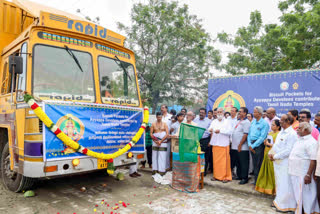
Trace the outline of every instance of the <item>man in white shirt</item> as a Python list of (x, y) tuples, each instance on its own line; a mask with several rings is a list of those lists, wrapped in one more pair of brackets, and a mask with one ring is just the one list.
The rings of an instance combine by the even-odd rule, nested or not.
[[(237, 118), (238, 109), (236, 107), (232, 107), (230, 111), (230, 117), (226, 118), (230, 121), (232, 127), (232, 129), (233, 131), (238, 122), (238, 116)], [(232, 155), (232, 149), (230, 154), (231, 160), (231, 167), (232, 175), (235, 176), (234, 169), (237, 164), (238, 160), (235, 155)], [(232, 145), (232, 140), (233, 140), (231, 136), (230, 137), (230, 141)]]
[(235, 107), (232, 107), (230, 113), (230, 117), (227, 118), (231, 121), (232, 128), (234, 128), (236, 125), (238, 121), (237, 115), (238, 111), (239, 110)]
[(168, 114), (168, 109), (167, 105), (163, 104), (162, 104), (160, 109), (162, 114), (162, 122), (163, 122), (167, 123), (171, 120), (172, 116), (169, 112)]
[[(317, 165), (316, 163), (315, 178), (317, 186), (317, 193), (318, 203), (320, 206), (320, 146), (318, 146), (317, 157), (316, 161)], [(320, 137), (318, 140), (318, 145), (320, 144)]]
[(274, 165), (275, 180), (277, 189), (276, 197), (272, 205), (276, 207), (277, 211), (282, 212), (294, 211), (296, 207), (295, 199), (294, 196), (290, 177), (288, 173), (288, 168), (289, 156), (295, 143), (299, 140), (297, 134), (292, 127), (293, 119), (291, 115), (286, 114), (281, 116), (280, 123), (282, 129), (277, 136), (275, 143), (272, 148), (269, 152), (268, 156), (271, 161), (273, 161)]
[(209, 131), (213, 134), (210, 141), (210, 145), (212, 145), (213, 159), (213, 169), (214, 171), (212, 180), (219, 180), (225, 183), (232, 180), (231, 169), (229, 149), (230, 150), (229, 144), (230, 146), (230, 136), (232, 132), (232, 126), (230, 120), (224, 118), (224, 112), (223, 108), (217, 108), (217, 119), (212, 121), (211, 126), (210, 124)]
[(312, 129), (311, 125), (306, 122), (301, 122), (297, 131), (297, 132), (300, 137), (294, 146), (289, 157), (289, 172), (291, 179), (293, 190), (297, 205), (296, 213), (302, 213), (302, 206), (305, 214), (318, 213), (320, 212), (319, 205), (317, 199), (316, 183), (313, 177), (314, 172), (316, 167), (316, 160), (317, 156), (318, 142), (311, 136)]
[[(162, 122), (166, 123), (168, 127), (169, 133), (170, 135), (170, 127), (171, 123), (172, 115), (168, 113), (168, 109), (167, 105), (163, 104), (162, 104), (160, 109), (162, 114)], [(167, 145), (167, 149), (166, 154), (167, 152), (166, 165), (166, 170), (167, 172), (170, 168), (170, 162), (171, 146), (171, 141), (172, 140), (168, 139), (166, 145)]]
[(273, 108), (271, 107), (267, 109), (266, 113), (266, 117), (264, 119), (268, 122), (270, 129), (269, 127), (269, 132), (271, 131), (271, 127), (272, 121), (276, 120), (280, 120), (281, 119), (277, 117), (276, 114), (276, 110)]

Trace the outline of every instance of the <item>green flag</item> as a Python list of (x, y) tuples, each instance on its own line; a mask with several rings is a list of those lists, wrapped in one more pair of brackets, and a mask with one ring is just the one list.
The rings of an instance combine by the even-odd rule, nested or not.
[(179, 156), (180, 162), (192, 162), (196, 163), (198, 159), (197, 156), (198, 148), (200, 139), (201, 139), (205, 131), (205, 129), (200, 127), (187, 124), (183, 123), (182, 122), (180, 126), (179, 139)]

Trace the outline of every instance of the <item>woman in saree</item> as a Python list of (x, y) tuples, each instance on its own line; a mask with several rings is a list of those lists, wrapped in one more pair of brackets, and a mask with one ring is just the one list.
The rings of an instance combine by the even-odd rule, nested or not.
[(271, 129), (272, 131), (268, 134), (267, 138), (264, 142), (265, 147), (264, 154), (264, 158), (258, 177), (256, 184), (255, 190), (262, 193), (271, 195), (275, 195), (276, 191), (274, 172), (273, 163), (268, 157), (268, 154), (272, 147), (280, 130), (281, 129), (279, 120), (274, 120), (271, 125)]

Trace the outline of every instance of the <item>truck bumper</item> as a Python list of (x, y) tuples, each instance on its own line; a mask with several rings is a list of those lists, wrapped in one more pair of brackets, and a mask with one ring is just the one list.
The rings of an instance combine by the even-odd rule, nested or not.
[[(41, 162), (36, 162), (24, 161), (24, 170), (23, 175), (27, 177), (37, 178), (54, 177), (63, 176), (80, 173), (88, 172), (98, 170), (98, 161), (96, 158), (86, 157), (84, 158), (79, 158), (80, 162), (79, 166), (74, 167), (72, 164), (72, 159), (57, 160), (53, 161)], [(134, 154), (133, 158), (127, 158), (127, 154), (124, 154), (114, 159), (114, 166), (117, 167), (133, 165), (137, 162), (136, 158), (137, 154)], [(45, 172), (44, 168), (50, 166), (57, 166), (57, 170), (52, 172)]]

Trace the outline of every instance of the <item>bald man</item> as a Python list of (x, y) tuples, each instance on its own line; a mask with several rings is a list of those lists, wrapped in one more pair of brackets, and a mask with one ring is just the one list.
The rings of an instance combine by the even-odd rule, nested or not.
[(273, 108), (271, 107), (267, 109), (266, 114), (266, 118), (263, 118), (268, 122), (269, 126), (269, 132), (271, 131), (271, 127), (272, 121), (276, 120), (280, 120), (281, 119), (277, 117), (276, 114), (276, 110)]
[[(182, 122), (190, 125), (197, 126), (198, 126), (198, 124), (194, 122), (193, 122), (195, 115), (192, 111), (188, 111), (186, 115), (186, 121), (184, 121)], [(178, 130), (175, 135), (177, 137), (179, 137), (180, 130), (180, 126), (178, 129)]]
[(230, 159), (230, 137), (233, 130), (232, 125), (230, 120), (224, 118), (224, 109), (220, 107), (217, 110), (217, 119), (213, 120), (208, 130), (212, 133), (210, 143), (212, 147), (213, 159), (213, 169), (214, 169), (212, 181), (218, 180), (226, 183), (232, 180), (231, 168)]

